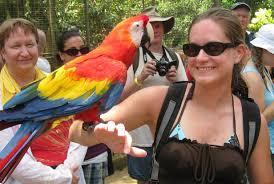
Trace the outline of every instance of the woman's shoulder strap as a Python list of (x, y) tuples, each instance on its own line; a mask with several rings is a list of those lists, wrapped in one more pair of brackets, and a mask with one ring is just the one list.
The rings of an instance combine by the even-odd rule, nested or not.
[(259, 135), (261, 124), (261, 118), (260, 111), (258, 105), (252, 100), (254, 99), (243, 99), (241, 100), (243, 112), (244, 136), (244, 154), (246, 162), (247, 163), (252, 153), (257, 141)]
[(166, 96), (164, 101), (158, 118), (155, 136), (154, 146), (157, 147), (168, 137), (168, 133), (172, 126), (174, 121), (175, 121), (176, 117), (181, 105), (187, 86), (188, 82), (186, 81), (182, 81), (184, 82), (177, 82), (170, 85)]
[(151, 181), (158, 181), (158, 175), (159, 169), (158, 164), (155, 158), (161, 147), (168, 138), (169, 134), (170, 131), (178, 113), (187, 87), (188, 81), (184, 81), (182, 82), (178, 82), (174, 83), (169, 86), (168, 91), (162, 106), (158, 119), (155, 133), (153, 147), (154, 147), (153, 156), (153, 160), (151, 176)]

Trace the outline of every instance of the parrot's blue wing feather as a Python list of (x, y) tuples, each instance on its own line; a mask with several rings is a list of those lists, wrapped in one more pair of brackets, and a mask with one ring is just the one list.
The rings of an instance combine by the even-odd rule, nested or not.
[(115, 83), (110, 89), (107, 93), (104, 98), (103, 104), (101, 104), (105, 107), (104, 108), (105, 111), (110, 109), (111, 108), (118, 102), (124, 88), (124, 84), (120, 83)]
[(7, 102), (5, 104), (3, 107), (3, 109), (7, 109), (15, 106), (19, 104), (22, 104), (36, 97), (38, 92), (37, 93), (37, 88), (39, 84), (39, 81), (32, 84), (23, 90), (19, 93), (18, 93), (12, 98)]
[(22, 120), (26, 121), (30, 120), (35, 121), (40, 121), (47, 120), (70, 115), (83, 111), (89, 108), (93, 104), (99, 101), (105, 95), (97, 95), (93, 92), (89, 91), (87, 93), (80, 97), (76, 99), (68, 101), (69, 100), (61, 99), (52, 101), (44, 98), (43, 99), (37, 96), (29, 101), (24, 103), (23, 105), (17, 105), (16, 107), (2, 111), (0, 111), (0, 121), (5, 121), (9, 122), (22, 121)]

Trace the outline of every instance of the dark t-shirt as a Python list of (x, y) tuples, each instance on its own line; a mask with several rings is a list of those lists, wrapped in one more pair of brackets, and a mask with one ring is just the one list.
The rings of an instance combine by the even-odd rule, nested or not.
[(248, 48), (252, 48), (252, 44), (250, 42), (255, 38), (255, 34), (252, 32), (246, 32), (245, 37), (245, 42), (248, 47)]

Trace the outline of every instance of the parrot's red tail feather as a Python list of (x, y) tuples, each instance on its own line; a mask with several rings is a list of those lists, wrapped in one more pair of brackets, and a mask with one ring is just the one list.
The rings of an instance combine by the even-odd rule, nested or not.
[(4, 158), (5, 159), (0, 160), (0, 183), (5, 183), (5, 182), (9, 177), (12, 173), (23, 157), (28, 149), (31, 143), (31, 141), (28, 141), (28, 143), (25, 142), (29, 139), (29, 135), (25, 137), (24, 137), (12, 151), (9, 155)]

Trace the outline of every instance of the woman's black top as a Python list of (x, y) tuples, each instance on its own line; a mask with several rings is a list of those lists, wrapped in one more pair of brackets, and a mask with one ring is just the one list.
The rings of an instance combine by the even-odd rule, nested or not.
[(159, 162), (159, 178), (160, 184), (232, 184), (241, 184), (245, 171), (245, 161), (243, 152), (240, 148), (240, 146), (236, 132), (236, 125), (235, 121), (234, 104), (233, 106), (233, 122), (234, 134), (223, 146), (219, 146), (206, 144), (202, 144), (194, 140), (190, 140), (186, 138), (181, 128), (179, 123), (176, 124), (172, 131), (166, 144), (162, 146), (157, 157), (157, 161)]

